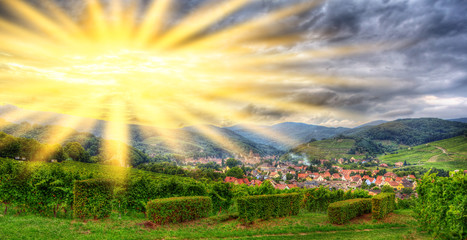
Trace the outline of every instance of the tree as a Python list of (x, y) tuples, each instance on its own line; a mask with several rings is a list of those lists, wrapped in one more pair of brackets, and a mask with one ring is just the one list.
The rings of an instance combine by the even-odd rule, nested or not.
[(390, 186), (389, 186), (386, 185), (382, 187), (381, 190), (383, 193), (394, 193), (394, 189)]
[(61, 162), (67, 159), (68, 157), (68, 156), (65, 151), (63, 147), (58, 144), (51, 147), (55, 148), (54, 149), (54, 152), (52, 156), (51, 155), (51, 159), (54, 159), (58, 161), (59, 162)]
[(403, 165), (403, 166), (407, 166), (407, 163), (405, 159)]
[(227, 176), (238, 178), (242, 178), (244, 177), (244, 173), (242, 169), (238, 167), (234, 167), (230, 168), (226, 173), (226, 177)]
[(403, 188), (401, 192), (405, 194), (408, 194), (409, 195), (413, 193), (413, 189), (411, 188)]
[(84, 148), (77, 142), (71, 142), (67, 144), (66, 144), (64, 148), (65, 149), (65, 153), (72, 159), (75, 161), (86, 162), (90, 162), (90, 157), (88, 152), (86, 152)]
[(338, 171), (334, 168), (330, 168), (329, 173), (332, 175), (336, 173), (338, 173)]
[(324, 167), (326, 167), (327, 169), (331, 169), (332, 167), (332, 163), (330, 161), (326, 161), (323, 163)]
[(2, 157), (13, 158), (18, 155), (18, 154), (20, 150), (20, 145), (16, 138), (12, 136), (2, 133), (1, 132), (0, 139), (0, 156)]
[(287, 173), (286, 176), (287, 181), (288, 180), (292, 180), (294, 176), (290, 173)]
[(368, 189), (368, 186), (364, 180), (361, 185), (361, 189)]
[(241, 161), (237, 160), (233, 158), (228, 158), (230, 159), (227, 159), (225, 164), (230, 168), (232, 168), (237, 166), (241, 164)]

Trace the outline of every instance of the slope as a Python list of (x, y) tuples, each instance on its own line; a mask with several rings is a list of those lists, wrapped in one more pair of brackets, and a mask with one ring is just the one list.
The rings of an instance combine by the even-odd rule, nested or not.
[(388, 163), (403, 162), (405, 161), (409, 164), (421, 165), (425, 167), (434, 167), (447, 170), (462, 169), (467, 169), (467, 137), (462, 135), (456, 137), (442, 140), (402, 149), (395, 154), (381, 155), (379, 158), (384, 162)]

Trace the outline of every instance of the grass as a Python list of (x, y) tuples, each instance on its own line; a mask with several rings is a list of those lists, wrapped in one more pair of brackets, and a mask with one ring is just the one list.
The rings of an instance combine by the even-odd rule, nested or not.
[(371, 215), (368, 214), (353, 220), (349, 223), (344, 225), (334, 225), (329, 223), (325, 214), (302, 212), (299, 215), (264, 221), (258, 221), (251, 225), (245, 226), (235, 219), (227, 215), (215, 216), (182, 224), (173, 224), (158, 226), (146, 221), (143, 215), (123, 216), (120, 220), (116, 214), (112, 214), (110, 218), (103, 220), (82, 222), (78, 220), (40, 217), (35, 215), (26, 215), (16, 216), (9, 214), (5, 216), (0, 215), (0, 231), (1, 239), (373, 239), (430, 239), (429, 234), (419, 231), (410, 210), (402, 210), (394, 212), (381, 221), (371, 221)]
[[(383, 162), (389, 163), (402, 162), (406, 161), (411, 164), (424, 166), (428, 168), (433, 167), (449, 170), (462, 169), (467, 169), (467, 138), (463, 136), (459, 136), (457, 137), (451, 138), (420, 145), (410, 148), (399, 150), (397, 154), (384, 155), (379, 157)], [(443, 148), (447, 152), (443, 153)]]
[(308, 157), (313, 158), (322, 159), (343, 158), (347, 158), (349, 159), (353, 157), (356, 159), (362, 159), (365, 155), (358, 155), (348, 154), (349, 150), (355, 145), (355, 140), (351, 139), (327, 139), (325, 140), (317, 141), (301, 145), (293, 151), (299, 152), (306, 153)]

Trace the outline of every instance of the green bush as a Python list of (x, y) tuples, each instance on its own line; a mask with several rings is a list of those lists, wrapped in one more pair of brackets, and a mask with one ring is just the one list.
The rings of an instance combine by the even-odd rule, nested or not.
[(385, 217), (388, 213), (392, 212), (395, 208), (395, 194), (393, 193), (382, 193), (377, 195), (372, 198), (372, 215), (373, 219), (381, 219)]
[(148, 219), (158, 224), (182, 222), (193, 220), (206, 217), (211, 213), (212, 209), (212, 203), (211, 198), (207, 197), (200, 197), (177, 197), (173, 198), (157, 199), (149, 201), (146, 206)]
[(413, 209), (415, 206), (415, 199), (413, 198), (409, 198), (407, 199), (398, 199), (397, 203), (396, 204), (396, 209)]
[(417, 214), (417, 219), (422, 228), (433, 234), (434, 238), (441, 239), (467, 239), (467, 175), (463, 173), (463, 169), (457, 173), (453, 173), (451, 177), (440, 177), (433, 173), (427, 172), (418, 183), (417, 189), (418, 197), (415, 210)]
[(328, 216), (331, 223), (338, 224), (342, 224), (358, 216), (362, 215), (366, 213), (370, 213), (371, 209), (371, 199), (367, 198), (357, 198), (355, 199), (351, 199), (343, 201), (336, 202), (329, 204), (328, 209)]
[(91, 217), (95, 219), (107, 217), (110, 215), (112, 208), (111, 202), (113, 197), (113, 187), (114, 185), (112, 181), (107, 179), (88, 179), (90, 180), (75, 181), (74, 186), (73, 192), (74, 196), (73, 209), (74, 215), (75, 217), (83, 219)]
[(371, 198), (367, 191), (357, 189), (353, 193), (349, 189), (346, 193), (342, 190), (336, 190), (332, 191), (328, 189), (323, 187), (315, 188), (305, 190), (303, 204), (306, 209), (311, 212), (326, 212), (330, 203), (341, 201), (349, 199), (360, 198)]
[(251, 222), (257, 219), (267, 219), (275, 217), (281, 217), (291, 215), (298, 215), (300, 208), (300, 202), (302, 198), (302, 194), (296, 193), (292, 193), (288, 194), (261, 195), (241, 197), (237, 199), (237, 205), (239, 213), (239, 218), (246, 222)]

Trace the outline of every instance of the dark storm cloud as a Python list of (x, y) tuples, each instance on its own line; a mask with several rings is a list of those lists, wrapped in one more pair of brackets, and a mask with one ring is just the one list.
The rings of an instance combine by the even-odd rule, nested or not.
[(241, 110), (240, 114), (244, 117), (247, 118), (251, 118), (259, 120), (277, 120), (290, 115), (291, 113), (287, 111), (283, 111), (264, 107), (260, 107), (252, 104), (249, 104)]
[[(461, 0), (328, 0), (316, 8), (295, 16), (286, 24), (287, 32), (305, 31), (306, 40), (283, 51), (300, 53), (305, 50), (339, 46), (364, 46), (371, 44), (397, 44), (401, 42), (412, 43), (392, 49), (329, 59), (317, 59), (296, 63), (294, 71), (336, 77), (344, 79), (344, 84), (311, 81), (307, 84), (286, 83), (273, 85), (251, 86), (251, 91), (290, 102), (352, 111), (373, 118), (388, 118), (428, 116), (446, 118), (465, 117), (465, 110), (461, 110), (467, 103), (467, 1)], [(270, 12), (279, 7), (309, 0), (256, 0), (251, 4), (214, 25), (203, 34)], [(247, 105), (242, 111), (246, 116), (273, 119), (283, 119), (293, 115), (286, 112), (254, 105)], [(178, 9), (175, 15), (180, 18), (209, 1), (205, 0), (177, 0)], [(83, 1), (55, 0), (70, 11), (79, 14), (83, 7)], [(0, 14), (7, 17), (9, 12), (0, 8)], [(320, 116), (320, 121), (326, 122), (324, 118), (333, 116)], [(146, 5), (152, 1), (143, 0)]]

